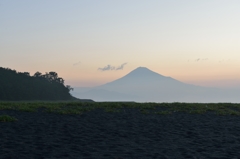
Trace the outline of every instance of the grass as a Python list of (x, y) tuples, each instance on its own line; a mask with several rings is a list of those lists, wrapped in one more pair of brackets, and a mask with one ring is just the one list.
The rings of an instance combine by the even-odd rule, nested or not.
[(0, 122), (11, 122), (16, 121), (18, 120), (14, 117), (12, 117), (8, 115), (0, 115)]
[[(126, 108), (131, 109), (137, 109), (143, 114), (149, 115), (150, 114), (169, 115), (180, 112), (184, 113), (197, 114), (203, 114), (209, 112), (214, 113), (218, 115), (235, 115), (240, 116), (240, 104), (228, 103), (181, 103), (177, 102), (173, 103), (132, 103), (110, 102), (94, 102), (96, 103), (86, 102), (44, 102), (38, 101), (36, 102), (0, 102), (0, 110), (12, 110), (28, 112), (35, 112), (41, 110), (45, 112), (51, 113), (68, 114), (82, 114), (86, 112), (91, 111), (95, 109), (103, 109), (107, 112), (112, 113), (118, 113), (122, 112), (122, 110)], [(1, 116), (1, 121), (11, 121), (11, 118), (8, 116)]]

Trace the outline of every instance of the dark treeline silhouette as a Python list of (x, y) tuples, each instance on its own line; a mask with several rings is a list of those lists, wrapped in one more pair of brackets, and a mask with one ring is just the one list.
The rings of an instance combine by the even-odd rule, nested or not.
[(16, 70), (12, 70), (8, 68), (4, 68), (0, 67), (0, 100), (6, 101), (33, 100), (70, 100), (75, 98), (71, 96), (70, 91), (74, 89), (69, 86), (69, 85), (64, 86), (64, 79), (57, 76), (59, 75), (55, 72), (51, 72), (43, 74), (39, 72), (37, 72), (32, 76), (30, 76), (30, 73), (26, 72), (17, 72)]

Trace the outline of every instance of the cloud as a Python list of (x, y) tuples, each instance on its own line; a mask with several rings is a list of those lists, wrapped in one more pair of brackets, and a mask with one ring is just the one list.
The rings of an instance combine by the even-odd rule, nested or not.
[(98, 68), (98, 70), (104, 71), (115, 70), (115, 67), (110, 65), (108, 65), (102, 68)]
[(121, 64), (118, 68), (117, 66), (116, 70), (123, 70), (124, 66), (128, 63), (125, 63)]
[(77, 66), (77, 65), (81, 64), (80, 60), (79, 62), (73, 64), (73, 66)]
[(109, 71), (114, 70), (118, 71), (119, 70), (123, 70), (125, 65), (128, 63), (124, 63), (120, 65), (121, 66), (116, 67), (109, 64), (101, 68), (99, 66), (98, 70), (105, 71)]
[(205, 61), (209, 59), (207, 58), (201, 58), (203, 59), (199, 58), (194, 61), (198, 62), (201, 61)]
[(200, 61), (200, 58), (197, 59), (195, 61), (199, 62), (197, 61)]

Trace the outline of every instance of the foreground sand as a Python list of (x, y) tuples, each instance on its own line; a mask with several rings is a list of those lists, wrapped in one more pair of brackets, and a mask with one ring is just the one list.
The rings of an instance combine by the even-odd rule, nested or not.
[(80, 115), (65, 115), (42, 112), (24, 112), (12, 110), (0, 110), (0, 114), (6, 114), (17, 118), (18, 122), (0, 122), (0, 158), (10, 158), (14, 159), (23, 158), (45, 159), (62, 158), (90, 159), (94, 158), (98, 159), (105, 158), (113, 159), (142, 158), (171, 158), (175, 159), (188, 158), (202, 159), (207, 158), (224, 158), (228, 159), (235, 158), (240, 158), (240, 116), (219, 116), (212, 113), (199, 114), (175, 113), (169, 115), (143, 114), (136, 109), (126, 109), (119, 113), (108, 113), (101, 109), (97, 109)]

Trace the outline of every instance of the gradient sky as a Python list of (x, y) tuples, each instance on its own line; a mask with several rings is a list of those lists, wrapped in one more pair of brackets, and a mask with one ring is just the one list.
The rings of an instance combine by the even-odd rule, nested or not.
[(72, 86), (94, 86), (106, 83), (121, 77), (138, 67), (143, 66), (165, 76), (170, 76), (181, 81), (198, 85), (228, 87), (240, 86), (240, 0), (203, 0), (199, 1), (187, 0), (124, 0), (119, 1), (107, 0), (40, 0), (36, 1), (30, 0), (0, 0), (0, 67), (7, 67), (21, 72), (26, 71), (32, 75), (37, 71), (44, 72), (55, 71), (64, 79), (66, 83)]

